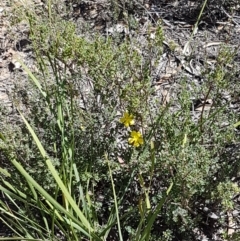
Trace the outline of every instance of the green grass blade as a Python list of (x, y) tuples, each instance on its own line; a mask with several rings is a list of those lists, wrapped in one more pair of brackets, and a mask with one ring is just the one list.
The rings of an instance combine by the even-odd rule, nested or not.
[(240, 125), (240, 121), (236, 122), (233, 126), (235, 128), (236, 128)]
[(143, 232), (143, 236), (141, 237), (140, 241), (144, 241), (149, 240), (151, 231), (151, 229), (155, 220), (161, 209), (169, 194), (173, 186), (173, 183), (171, 183), (168, 189), (165, 194), (162, 198), (154, 211), (154, 213), (150, 213), (148, 219), (149, 220), (145, 229)]
[(11, 240), (16, 241), (14, 240), (28, 241), (44, 241), (41, 239), (28, 238), (18, 237), (15, 237), (11, 238), (0, 238), (0, 241), (2, 240), (2, 241), (6, 240), (4, 241), (8, 240)]
[(22, 197), (21, 197), (14, 193), (10, 191), (1, 185), (0, 186), (0, 190), (4, 193), (9, 195), (17, 200), (24, 202), (25, 202), (26, 198), (26, 195), (25, 195)]
[[(75, 218), (72, 214), (65, 209), (50, 195), (29, 175), (21, 165), (22, 164), (18, 163), (15, 159), (11, 161), (13, 164), (17, 169), (26, 179), (26, 180), (32, 184), (34, 188), (36, 188), (45, 199), (51, 203), (56, 210), (61, 212), (63, 213), (70, 219), (81, 227), (81, 223), (79, 223), (79, 220)], [(87, 236), (89, 236), (89, 233), (87, 232), (82, 228), (78, 229)], [(51, 161), (49, 160), (48, 160), (49, 162)]]
[(63, 193), (65, 197), (71, 205), (73, 209), (76, 213), (77, 215), (80, 219), (85, 227), (91, 232), (93, 231), (93, 230), (90, 224), (81, 211), (74, 200), (73, 199), (69, 193), (67, 189), (61, 180), (50, 160), (48, 159), (46, 162), (48, 167), (56, 181)]
[(32, 80), (35, 85), (36, 85), (40, 92), (43, 96), (45, 99), (47, 96), (47, 94), (42, 90), (42, 86), (41, 85), (37, 79), (32, 73), (26, 65), (19, 59), (16, 60), (21, 64), (23, 68), (27, 73)]
[(87, 215), (88, 211), (87, 211), (88, 209), (86, 201), (84, 195), (82, 185), (80, 184), (80, 180), (79, 173), (77, 169), (76, 164), (73, 164), (73, 168), (75, 176), (75, 178), (78, 184), (78, 187), (80, 195), (80, 200), (78, 201), (81, 201), (81, 206), (83, 207), (85, 215)]
[[(46, 159), (46, 163), (48, 167), (56, 181), (63, 193), (65, 197), (71, 205), (78, 217), (82, 222), (83, 226), (90, 232), (94, 231), (93, 230), (90, 224), (81, 211), (78, 207), (76, 203), (71, 196), (63, 183), (57, 173), (57, 172), (51, 162), (50, 159)], [(18, 162), (14, 160), (14, 164), (17, 168), (32, 185), (48, 200), (59, 210), (63, 212), (69, 216), (70, 214), (49, 195), (42, 187), (33, 180)], [(34, 131), (29, 124), (19, 110), (19, 112), (22, 118), (33, 138), (43, 158), (47, 158), (47, 156), (46, 152), (43, 147), (40, 141)], [(74, 217), (75, 221), (77, 220)]]
[(11, 177), (11, 175), (7, 170), (0, 167), (0, 173), (8, 177)]
[(121, 229), (120, 220), (118, 210), (118, 205), (117, 198), (115, 190), (115, 187), (112, 175), (112, 172), (110, 166), (109, 161), (107, 157), (107, 154), (105, 154), (105, 157), (108, 163), (110, 177), (111, 179), (112, 187), (114, 198), (115, 209), (117, 221), (119, 236), (120, 241), (123, 241)]
[(43, 157), (43, 158), (47, 158), (47, 155), (44, 148), (43, 147), (40, 141), (34, 131), (29, 124), (25, 118), (19, 110), (20, 115), (22, 118), (24, 122), (27, 127), (27, 128), (32, 136), (40, 152)]

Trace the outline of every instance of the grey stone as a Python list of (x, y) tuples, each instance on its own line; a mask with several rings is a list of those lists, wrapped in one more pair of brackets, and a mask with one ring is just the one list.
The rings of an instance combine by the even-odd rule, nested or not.
[(219, 219), (219, 215), (218, 217), (216, 214), (212, 212), (208, 214), (208, 217), (216, 220)]

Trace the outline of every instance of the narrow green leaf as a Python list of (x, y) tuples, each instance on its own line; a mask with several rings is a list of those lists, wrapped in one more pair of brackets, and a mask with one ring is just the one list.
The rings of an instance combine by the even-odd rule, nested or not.
[(113, 180), (111, 168), (109, 162), (107, 155), (107, 153), (105, 153), (105, 157), (107, 162), (108, 162), (109, 172), (111, 180), (112, 187), (114, 198), (115, 209), (117, 221), (119, 236), (120, 241), (124, 241), (123, 240), (121, 229), (120, 218), (119, 219), (118, 206), (117, 197), (116, 195), (114, 182)]
[(21, 64), (23, 68), (27, 73), (32, 80), (35, 85), (36, 85), (40, 92), (43, 96), (45, 99), (47, 95), (44, 91), (43, 92), (41, 85), (37, 79), (32, 73), (28, 67), (19, 59), (16, 60)]
[(86, 228), (91, 232), (93, 231), (93, 230), (90, 224), (81, 211), (74, 200), (73, 199), (69, 193), (67, 189), (61, 180), (57, 173), (57, 172), (49, 159), (46, 162), (48, 167), (56, 181), (63, 193), (65, 197), (71, 205), (74, 210)]
[[(82, 222), (84, 227), (90, 232), (94, 231), (93, 230), (90, 224), (85, 217), (69, 193), (67, 189), (61, 180), (57, 173), (57, 172), (52, 164), (50, 159), (47, 159), (47, 154), (37, 136), (34, 131), (29, 124), (19, 110), (19, 112), (22, 118), (33, 138), (42, 156), (46, 159), (46, 163), (48, 167), (56, 181), (63, 193), (65, 197), (69, 202), (79, 218)], [(33, 179), (23, 168), (17, 161), (14, 161), (14, 164), (16, 167), (31, 184), (49, 201), (59, 210), (65, 213), (69, 218), (70, 214), (73, 219), (73, 216), (59, 204), (36, 182)], [(77, 221), (75, 217), (73, 220)], [(86, 234), (86, 231), (83, 232)]]
[(163, 205), (172, 188), (173, 184), (174, 183), (171, 183), (168, 189), (165, 194), (162, 198), (154, 211), (154, 213), (150, 213), (148, 217), (148, 221), (149, 220), (145, 229), (143, 232), (143, 236), (141, 237), (140, 241), (145, 241), (149, 240), (150, 235), (152, 226)]
[(7, 170), (0, 167), (0, 173), (1, 173), (6, 176), (9, 177), (11, 177), (11, 175)]
[[(17, 169), (25, 178), (25, 179), (33, 185), (33, 187), (37, 189), (43, 197), (47, 200), (53, 205), (55, 209), (63, 213), (71, 220), (77, 224), (79, 224), (79, 227), (81, 227), (81, 223), (79, 223), (79, 220), (75, 218), (72, 214), (65, 209), (50, 195), (29, 175), (21, 165), (22, 164), (18, 163), (15, 159), (13, 160), (11, 160), (13, 164)], [(89, 237), (89, 232), (87, 232), (82, 228), (78, 229), (87, 236)], [(48, 160), (49, 162), (51, 161), (49, 160)], [(89, 228), (88, 229), (89, 231)]]
[(0, 139), (2, 139), (5, 143), (6, 140), (2, 133), (0, 133)]
[(233, 125), (235, 127), (233, 128), (237, 128), (240, 124), (240, 121), (239, 121)]
[(18, 110), (24, 122), (32, 136), (41, 154), (43, 158), (47, 158), (47, 155), (40, 141), (34, 131), (29, 124), (25, 118), (19, 110)]

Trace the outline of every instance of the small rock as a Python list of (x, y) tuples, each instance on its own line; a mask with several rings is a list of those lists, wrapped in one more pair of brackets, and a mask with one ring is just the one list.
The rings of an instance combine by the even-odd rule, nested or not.
[(204, 212), (208, 212), (209, 210), (209, 208), (208, 207), (204, 207), (203, 210)]
[(21, 65), (19, 62), (15, 62), (14, 65), (15, 65), (15, 69), (20, 69)]
[(234, 210), (232, 213), (233, 217), (237, 217), (239, 215), (239, 211), (238, 210)]
[(218, 217), (215, 213), (212, 212), (208, 214), (208, 217), (214, 219), (215, 220), (219, 219), (219, 215)]

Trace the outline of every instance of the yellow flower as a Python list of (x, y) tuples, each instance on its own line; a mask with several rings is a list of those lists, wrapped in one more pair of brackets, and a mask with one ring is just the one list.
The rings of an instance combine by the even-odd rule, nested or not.
[(129, 112), (125, 112), (123, 117), (121, 119), (120, 117), (120, 122), (126, 126), (126, 127), (130, 127), (129, 126), (134, 124), (134, 117), (133, 115), (128, 113)]
[(132, 136), (129, 138), (128, 139), (129, 144), (133, 145), (134, 147), (138, 147), (143, 144), (143, 139), (142, 134), (138, 131), (131, 131), (130, 135)]

